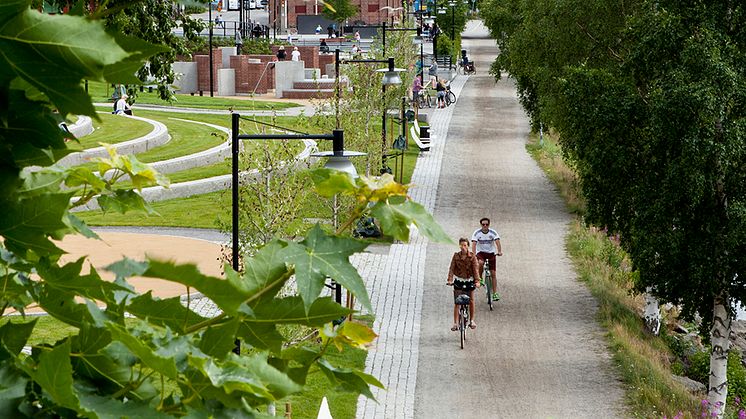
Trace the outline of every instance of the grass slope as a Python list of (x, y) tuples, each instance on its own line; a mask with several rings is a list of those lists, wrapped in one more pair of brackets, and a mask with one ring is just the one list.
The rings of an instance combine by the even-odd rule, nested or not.
[[(179, 94), (175, 95), (175, 101), (170, 103), (161, 99), (155, 89), (151, 94), (146, 88), (145, 91), (138, 93), (135, 103), (159, 105), (164, 106), (175, 106), (191, 108), (216, 109), (227, 109), (231, 108), (239, 110), (278, 110), (301, 106), (300, 104), (288, 102), (263, 101), (251, 99), (247, 97), (243, 99), (235, 99), (219, 97), (209, 97), (209, 92), (207, 92), (208, 96), (189, 95)], [(111, 102), (111, 96), (114, 90), (111, 86), (101, 82), (96, 82), (90, 81), (88, 84), (88, 92), (94, 103)]]
[(569, 210), (579, 216), (571, 226), (570, 233), (566, 240), (566, 245), (580, 280), (586, 284), (599, 303), (598, 321), (607, 331), (606, 335), (616, 368), (624, 384), (629, 416), (638, 418), (673, 417), (681, 411), (687, 417), (698, 417), (701, 412), (697, 398), (672, 379), (670, 360), (674, 358), (663, 337), (652, 336), (645, 329), (641, 319), (642, 297), (633, 292), (633, 274), (630, 260), (616, 242), (601, 231), (583, 224), (581, 220), (584, 209), (583, 199), (580, 193), (577, 177), (562, 159), (561, 150), (553, 138), (545, 136), (544, 143), (540, 145), (534, 136), (526, 148), (554, 183), (565, 200)]

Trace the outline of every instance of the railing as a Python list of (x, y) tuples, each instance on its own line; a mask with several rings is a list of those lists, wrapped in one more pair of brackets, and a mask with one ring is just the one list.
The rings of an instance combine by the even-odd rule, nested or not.
[(455, 64), (451, 56), (447, 55), (448, 56), (441, 56), (437, 57), (437, 61), (438, 65), (441, 69), (446, 67), (450, 69), (455, 68)]

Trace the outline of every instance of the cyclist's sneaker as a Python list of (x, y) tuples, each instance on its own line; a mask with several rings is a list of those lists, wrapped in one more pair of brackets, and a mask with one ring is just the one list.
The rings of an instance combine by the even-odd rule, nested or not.
[(498, 301), (500, 300), (500, 296), (499, 293), (495, 292), (492, 295), (492, 300), (494, 301)]

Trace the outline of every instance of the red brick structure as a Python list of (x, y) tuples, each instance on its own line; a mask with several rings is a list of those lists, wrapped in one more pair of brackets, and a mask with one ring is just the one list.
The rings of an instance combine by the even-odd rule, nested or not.
[[(205, 91), (210, 91), (210, 85), (209, 80), (210, 74), (209, 55), (195, 55), (193, 60), (197, 62), (198, 70), (198, 90)], [(218, 91), (218, 71), (221, 67), (222, 63), (222, 50), (218, 48), (213, 50), (213, 90)]]
[(334, 63), (335, 55), (333, 54), (322, 54), (318, 56), (318, 58), (319, 66), (321, 71), (321, 75), (327, 75), (327, 70), (326, 72), (327, 64), (332, 64)]
[[(271, 56), (250, 56), (243, 55), (239, 56), (230, 56), (230, 67), (235, 69), (235, 85), (236, 93), (252, 93), (263, 94), (268, 92), (268, 90), (274, 88), (274, 72), (272, 68), (267, 68), (267, 63), (271, 61)], [(248, 62), (258, 59), (262, 62)]]
[[(378, 24), (384, 21), (390, 22), (392, 16), (399, 22), (402, 10), (392, 12), (391, 9), (402, 7), (404, 1), (400, 0), (351, 0), (352, 5), (356, 6), (359, 10), (359, 14), (349, 19), (349, 23), (361, 21), (370, 24)], [(285, 0), (287, 3), (287, 22), (290, 27), (297, 28), (297, 15), (314, 15), (314, 2), (302, 0)], [(273, 22), (273, 13), (275, 12), (271, 6), (269, 9), (269, 22)], [(279, 8), (282, 2), (277, 2), (278, 6), (277, 13), (279, 14)], [(327, 28), (323, 28), (323, 33), (326, 33)], [(278, 22), (280, 21), (281, 17), (278, 14)], [(388, 9), (380, 9), (384, 7), (388, 7)]]

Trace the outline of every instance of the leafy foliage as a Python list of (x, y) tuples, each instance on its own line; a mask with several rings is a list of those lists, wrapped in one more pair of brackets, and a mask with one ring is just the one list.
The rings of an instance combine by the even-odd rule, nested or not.
[[(660, 299), (681, 305), (686, 318), (700, 312), (707, 328), (710, 323), (724, 330), (712, 328), (712, 336), (727, 336), (725, 319), (714, 319), (709, 315), (717, 305), (732, 310), (730, 299), (743, 301), (746, 295), (744, 283), (746, 223), (744, 176), (746, 133), (744, 126), (746, 95), (746, 39), (740, 29), (746, 21), (743, 5), (727, 1), (701, 2), (656, 1), (528, 2), (517, 0), (491, 0), (495, 8), (484, 9), (492, 34), (496, 36), (502, 52), (493, 69), (507, 69), (517, 80), (523, 103), (535, 123), (542, 122), (559, 130), (564, 151), (579, 173), (583, 193), (587, 201), (587, 220), (621, 235), (621, 244), (630, 255), (639, 274), (636, 288), (643, 291), (649, 286)], [(719, 383), (710, 386), (710, 393), (724, 397)], [(714, 350), (727, 353), (727, 344)]]
[[(350, 254), (365, 249), (365, 244), (314, 228), (303, 240), (274, 239), (244, 261), (243, 273), (226, 268), (226, 279), (205, 276), (194, 266), (154, 260), (138, 261), (122, 260), (105, 268), (118, 276), (114, 282), (103, 281), (95, 269), (83, 273), (85, 259), (64, 263), (55, 241), (69, 234), (96, 235), (69, 211), (94, 199), (106, 210), (150, 209), (135, 191), (114, 188), (117, 178), (129, 176), (136, 188), (153, 184), (167, 185), (166, 179), (135, 159), (111, 153), (109, 158), (97, 160), (97, 171), (61, 168), (53, 164), (69, 151), (56, 121), (72, 112), (96, 116), (90, 100), (80, 86), (83, 79), (119, 83), (136, 82), (135, 71), (161, 48), (134, 38), (109, 34), (97, 16), (47, 16), (29, 8), (30, 0), (13, 0), (0, 6), (0, 182), (0, 277), (4, 283), (0, 301), (3, 316), (10, 309), (22, 312), (32, 302), (75, 331), (57, 342), (27, 343), (36, 322), (17, 324), (5, 317), (0, 328), (0, 417), (256, 417), (262, 407), (302, 390), (310, 366), (320, 369), (334, 385), (370, 396), (369, 386), (382, 384), (364, 372), (336, 367), (324, 357), (327, 348), (364, 347), (376, 337), (368, 327), (347, 322), (335, 327), (330, 322), (350, 313), (319, 293), (327, 276), (348, 287), (364, 305), (371, 305), (361, 278), (349, 261)], [(405, 189), (386, 179), (353, 179), (323, 170), (313, 176), (321, 186), (354, 197), (358, 208), (367, 208), (367, 199), (377, 203), (379, 213), (399, 238), (405, 239), (413, 223), (427, 236), (441, 241), (447, 238), (427, 213), (414, 203), (390, 204), (389, 197), (401, 195)], [(208, 319), (182, 306), (175, 298), (161, 299), (149, 293), (139, 295), (126, 280), (133, 275), (158, 278), (186, 285), (209, 297), (223, 312)], [(320, 346), (310, 347), (290, 343), (282, 331), (283, 324), (319, 328)], [(298, 295), (284, 296), (279, 290), (293, 277), (299, 282)], [(232, 351), (236, 336), (246, 343), (247, 353), (236, 355)]]

